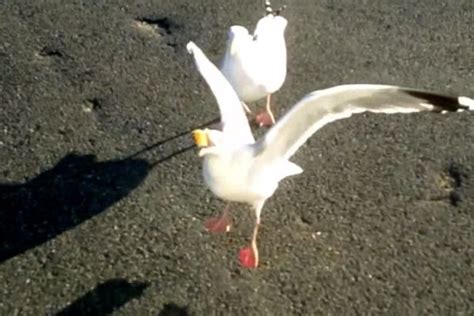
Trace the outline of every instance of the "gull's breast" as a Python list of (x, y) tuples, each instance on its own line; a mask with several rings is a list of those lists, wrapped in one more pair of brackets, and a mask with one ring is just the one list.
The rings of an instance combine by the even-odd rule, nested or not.
[(204, 158), (203, 167), (203, 176), (206, 183), (210, 190), (218, 197), (224, 200), (229, 201), (247, 203), (251, 204), (256, 201), (261, 200), (265, 194), (255, 184), (255, 180), (258, 179), (258, 175), (252, 174), (251, 171), (251, 160), (243, 159), (222, 159), (218, 157), (209, 156)]

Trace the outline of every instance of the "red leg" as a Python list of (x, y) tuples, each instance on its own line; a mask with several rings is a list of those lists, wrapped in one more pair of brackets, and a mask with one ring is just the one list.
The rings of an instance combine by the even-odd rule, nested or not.
[(260, 224), (256, 223), (253, 234), (250, 246), (242, 249), (241, 250), (239, 254), (239, 257), (241, 265), (247, 268), (256, 268), (258, 265), (259, 261), (259, 257), (256, 239), (257, 239), (258, 229)]
[(217, 218), (211, 218), (207, 220), (206, 220), (204, 225), (206, 229), (207, 230), (214, 233), (224, 233), (230, 231), (230, 229), (232, 222), (229, 212), (230, 210), (230, 203), (228, 203), (225, 208), (221, 216)]
[(255, 224), (251, 242), (249, 247), (244, 248), (240, 250), (239, 257), (241, 265), (247, 268), (257, 268), (259, 261), (259, 257), (257, 245), (257, 239), (258, 231), (260, 224), (260, 216), (264, 203), (264, 201), (257, 204), (255, 208), (256, 214), (256, 222)]

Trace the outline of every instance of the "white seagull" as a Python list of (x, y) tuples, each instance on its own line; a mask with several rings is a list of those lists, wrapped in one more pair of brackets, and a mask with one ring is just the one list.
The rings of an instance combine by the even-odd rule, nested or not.
[(266, 13), (258, 22), (252, 36), (245, 27), (237, 25), (230, 27), (228, 34), (227, 48), (221, 66), (221, 71), (233, 87), (247, 112), (251, 112), (244, 103), (254, 102), (266, 97), (266, 111), (256, 115), (256, 121), (260, 126), (264, 125), (269, 126), (276, 123), (270, 105), (271, 94), (279, 90), (285, 81), (287, 68), (287, 54), (284, 33), (288, 21), (280, 15), (284, 7), (273, 12), (270, 2), (265, 1)]
[[(257, 267), (259, 259), (256, 239), (260, 222), (260, 217), (265, 201), (273, 195), (280, 181), (286, 177), (301, 173), (303, 170), (289, 160), (311, 135), (328, 123), (341, 119), (348, 118), (353, 114), (365, 112), (384, 113), (407, 113), (423, 111), (430, 111), (444, 113), (449, 111), (474, 110), (474, 100), (466, 97), (452, 97), (429, 92), (396, 86), (365, 84), (342, 85), (309, 93), (298, 102), (259, 139), (255, 141), (239, 99), (232, 87), (219, 70), (214, 66), (194, 43), (190, 42), (187, 46), (188, 51), (193, 55), (196, 66), (215, 96), (221, 115), (222, 130), (195, 130), (194, 137), (197, 145), (201, 147), (198, 155), (203, 158), (203, 174), (205, 182), (209, 188), (216, 196), (225, 201), (247, 203), (255, 210), (256, 220), (250, 246), (240, 250), (240, 261), (243, 266), (251, 268)], [(228, 231), (230, 224), (228, 205), (220, 218), (211, 220), (206, 223), (208, 230), (217, 232)]]

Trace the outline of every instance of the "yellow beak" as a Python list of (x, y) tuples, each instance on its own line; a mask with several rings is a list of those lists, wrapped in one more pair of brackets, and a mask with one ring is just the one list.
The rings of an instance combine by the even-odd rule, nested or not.
[(197, 129), (192, 132), (192, 133), (194, 141), (197, 147), (201, 148), (204, 147), (208, 147), (209, 145), (208, 131), (207, 129), (201, 130), (203, 129)]

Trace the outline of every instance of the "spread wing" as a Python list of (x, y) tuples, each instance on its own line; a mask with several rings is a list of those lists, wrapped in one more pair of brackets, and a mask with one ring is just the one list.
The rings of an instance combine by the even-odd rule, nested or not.
[(187, 51), (194, 56), (194, 60), (198, 70), (205, 80), (213, 93), (218, 104), (221, 117), (222, 130), (225, 135), (233, 138), (235, 142), (245, 144), (254, 143), (255, 141), (253, 136), (246, 116), (242, 106), (241, 102), (232, 86), (218, 69), (192, 41), (187, 44)]
[(286, 114), (254, 145), (261, 163), (270, 163), (275, 160), (288, 159), (304, 144), (306, 140), (318, 130), (327, 124), (340, 119), (348, 118), (353, 114), (368, 112), (392, 114), (393, 113), (406, 113), (424, 111), (442, 112), (464, 110), (474, 110), (474, 100), (464, 97), (453, 97), (412, 89), (394, 86), (362, 84), (344, 85), (313, 92), (307, 95), (300, 101)]

